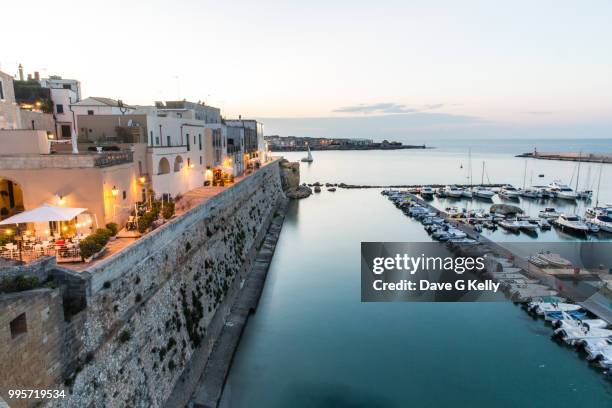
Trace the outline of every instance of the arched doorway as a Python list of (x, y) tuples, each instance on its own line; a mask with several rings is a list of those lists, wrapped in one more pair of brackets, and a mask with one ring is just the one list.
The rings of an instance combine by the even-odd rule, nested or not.
[(9, 179), (0, 176), (0, 220), (3, 220), (23, 211), (25, 210), (24, 205), (23, 190), (19, 184)]
[(158, 175), (171, 173), (170, 172), (170, 167), (169, 162), (166, 158), (162, 158), (159, 163), (158, 170)]
[(181, 170), (183, 161), (182, 157), (179, 155), (180, 156), (176, 156), (174, 163), (174, 172), (178, 172)]

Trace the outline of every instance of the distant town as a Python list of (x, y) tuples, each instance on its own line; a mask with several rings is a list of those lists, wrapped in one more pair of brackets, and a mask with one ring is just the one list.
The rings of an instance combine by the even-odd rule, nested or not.
[(427, 145), (405, 145), (400, 142), (384, 140), (381, 142), (375, 142), (371, 139), (357, 138), (320, 138), (306, 137), (270, 135), (264, 137), (271, 151), (306, 151), (308, 146), (312, 150), (383, 150), (406, 149), (425, 149)]

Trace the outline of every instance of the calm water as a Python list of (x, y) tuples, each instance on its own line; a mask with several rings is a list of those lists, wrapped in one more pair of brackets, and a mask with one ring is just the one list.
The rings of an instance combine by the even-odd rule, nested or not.
[[(560, 406), (599, 407), (612, 405), (612, 384), (599, 372), (589, 367), (579, 354), (550, 340), (551, 329), (540, 320), (534, 320), (512, 303), (445, 304), (441, 303), (396, 303), (368, 304), (360, 302), (360, 241), (429, 241), (420, 224), (406, 217), (375, 190), (339, 190), (335, 193), (323, 192), (305, 200), (291, 203), (257, 312), (249, 321), (233, 363), (222, 400), (222, 407), (441, 407), (456, 406), (487, 407)], [(349, 183), (432, 183), (442, 179), (463, 158), (461, 154), (441, 150), (434, 152), (316, 152), (314, 165), (301, 167), (303, 181), (341, 181)], [(504, 169), (503, 163), (517, 163), (502, 173), (522, 181), (523, 161), (498, 154), (487, 154), (487, 166), (492, 169)], [(571, 163), (542, 162), (543, 173), (565, 172), (571, 176)], [(513, 166), (521, 174), (514, 176)]]

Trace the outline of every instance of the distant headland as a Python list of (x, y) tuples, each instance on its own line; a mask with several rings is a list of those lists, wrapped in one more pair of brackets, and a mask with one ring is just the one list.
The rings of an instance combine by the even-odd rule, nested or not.
[(312, 150), (388, 150), (411, 149), (424, 149), (428, 148), (425, 144), (421, 145), (405, 145), (401, 142), (384, 140), (381, 142), (375, 142), (371, 139), (355, 138), (318, 138), (289, 136), (283, 137), (276, 135), (264, 136), (269, 146), (270, 150), (282, 152), (287, 151), (306, 151), (308, 146)]

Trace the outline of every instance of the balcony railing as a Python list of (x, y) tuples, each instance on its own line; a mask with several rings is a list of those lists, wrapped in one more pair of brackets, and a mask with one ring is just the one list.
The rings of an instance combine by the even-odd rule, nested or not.
[(105, 167), (127, 163), (133, 162), (133, 151), (121, 151), (119, 152), (107, 152), (96, 154), (94, 161), (94, 167)]

